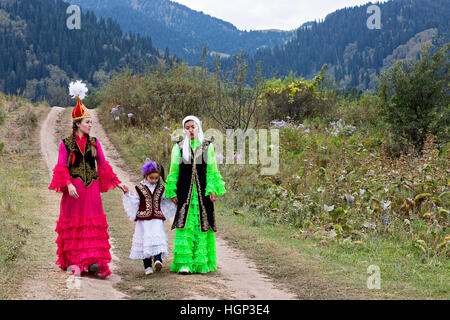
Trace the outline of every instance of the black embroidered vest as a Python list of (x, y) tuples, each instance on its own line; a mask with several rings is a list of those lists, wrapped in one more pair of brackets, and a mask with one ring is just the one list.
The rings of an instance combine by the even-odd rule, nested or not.
[[(68, 167), (70, 175), (73, 179), (80, 178), (87, 188), (93, 181), (98, 179), (97, 171), (96, 166), (96, 158), (92, 154), (92, 148), (91, 143), (96, 143), (96, 137), (90, 137), (85, 146), (84, 155), (81, 151), (77, 143), (76, 142), (76, 147), (74, 152), (75, 156), (74, 162), (70, 161), (68, 164)], [(69, 158), (71, 152), (70, 147), (72, 140), (72, 136), (63, 139)]]
[(165, 189), (163, 184), (158, 181), (153, 193), (150, 190), (147, 186), (141, 183), (135, 187), (140, 199), (139, 209), (137, 213), (135, 221), (142, 220), (150, 220), (155, 219), (166, 220), (160, 206), (161, 205), (162, 195)]
[[(172, 229), (177, 228), (184, 229), (186, 222), (190, 203), (192, 195), (192, 191), (195, 183), (197, 188), (199, 213), (200, 213), (200, 224), (202, 232), (208, 232), (211, 228), (215, 233), (217, 230), (215, 220), (214, 205), (209, 196), (205, 196), (206, 185), (207, 161), (207, 153), (210, 141), (205, 140), (202, 145), (197, 147), (195, 153), (190, 147), (191, 153), (190, 163), (184, 163), (186, 162), (182, 156), (179, 169), (179, 173), (177, 185), (177, 196), (178, 200), (177, 209), (172, 227)], [(182, 140), (178, 143), (179, 145), (182, 151)]]

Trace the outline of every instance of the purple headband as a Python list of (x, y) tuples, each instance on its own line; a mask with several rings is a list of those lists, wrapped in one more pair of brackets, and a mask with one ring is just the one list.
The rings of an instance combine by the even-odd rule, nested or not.
[(143, 175), (147, 175), (153, 172), (159, 172), (161, 166), (147, 158), (145, 161), (145, 163), (142, 167), (142, 171), (141, 169)]

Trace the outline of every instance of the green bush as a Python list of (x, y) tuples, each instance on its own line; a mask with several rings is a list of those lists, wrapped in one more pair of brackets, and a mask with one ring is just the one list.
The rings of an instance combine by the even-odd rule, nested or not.
[(450, 42), (438, 48), (427, 46), (423, 47), (420, 61), (409, 63), (404, 61), (398, 62), (390, 69), (380, 76), (379, 95), (381, 99), (381, 107), (385, 120), (390, 125), (391, 131), (395, 136), (405, 138), (421, 150), (428, 133), (435, 135), (437, 142), (445, 142), (449, 140), (450, 98), (448, 91), (448, 85), (450, 81), (449, 70), (449, 58)]
[[(105, 84), (100, 92), (94, 95), (91, 102), (95, 105), (100, 101), (104, 113), (110, 113), (112, 121), (118, 117), (117, 123), (121, 125), (128, 125), (144, 127), (164, 124), (171, 119), (178, 121), (190, 113), (201, 117), (206, 114), (203, 108), (202, 87), (199, 74), (195, 69), (182, 64), (168, 70), (150, 70), (145, 74), (133, 74), (130, 69), (114, 75), (112, 79)], [(207, 97), (211, 97), (211, 92), (206, 92)]]
[(311, 118), (315, 116), (327, 114), (332, 109), (331, 104), (321, 93), (318, 88), (323, 79), (326, 65), (324, 65), (321, 71), (312, 81), (308, 81), (301, 78), (295, 79), (291, 74), (283, 80), (276, 78), (267, 81), (265, 90), (263, 96), (267, 108), (267, 112), (271, 119), (284, 119), (288, 117), (293, 120), (302, 120), (305, 118)]

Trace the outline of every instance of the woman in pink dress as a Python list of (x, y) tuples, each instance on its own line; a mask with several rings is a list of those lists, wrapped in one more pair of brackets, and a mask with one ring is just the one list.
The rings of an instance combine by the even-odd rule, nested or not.
[(81, 102), (87, 90), (86, 86), (79, 81), (70, 85), (70, 93), (77, 98), (77, 105), (72, 112), (73, 124), (73, 133), (68, 137), (62, 140), (59, 149), (58, 163), (53, 170), (53, 179), (48, 189), (63, 193), (61, 201), (59, 219), (55, 230), (58, 234), (56, 242), (58, 246), (57, 254), (59, 258), (56, 263), (63, 271), (71, 267), (73, 275), (86, 271), (99, 275), (104, 278), (111, 274), (108, 264), (111, 260), (107, 219), (103, 209), (100, 193), (119, 187), (123, 192), (127, 192), (128, 188), (122, 184), (105, 158), (99, 141), (94, 137), (90, 137), (89, 133), (92, 126), (92, 121), (89, 111)]

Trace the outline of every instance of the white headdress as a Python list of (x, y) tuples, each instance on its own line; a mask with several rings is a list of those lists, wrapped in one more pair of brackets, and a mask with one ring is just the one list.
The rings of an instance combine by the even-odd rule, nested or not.
[(188, 116), (183, 119), (182, 124), (183, 129), (185, 134), (185, 137), (183, 143), (182, 157), (187, 161), (185, 162), (189, 162), (190, 158), (190, 148), (191, 150), (190, 141), (191, 141), (189, 133), (184, 127), (186, 122), (189, 121), (193, 121), (197, 124), (198, 128), (198, 138), (201, 144), (204, 140), (204, 135), (202, 129), (200, 120), (197, 117), (193, 116)]
[(69, 86), (69, 94), (73, 97), (71, 98), (75, 98), (79, 97), (82, 101), (84, 99), (88, 90), (87, 86), (80, 80), (79, 80), (75, 82), (71, 82)]

